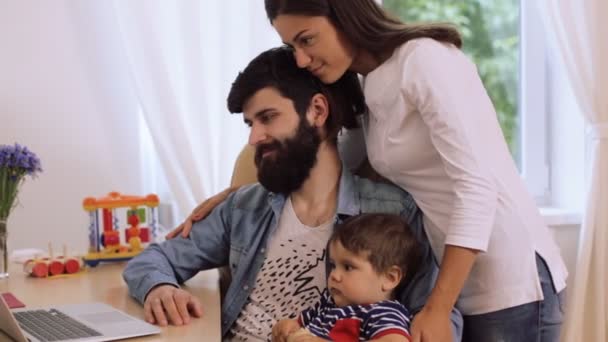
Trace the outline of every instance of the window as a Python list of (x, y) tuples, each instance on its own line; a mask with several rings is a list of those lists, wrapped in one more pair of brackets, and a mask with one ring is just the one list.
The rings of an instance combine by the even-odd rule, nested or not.
[(545, 95), (545, 73), (546, 65), (541, 25), (535, 4), (531, 1), (509, 0), (500, 1), (486, 0), (468, 0), (455, 2), (446, 0), (383, 0), (382, 4), (389, 11), (407, 23), (424, 22), (450, 22), (457, 26), (463, 37), (463, 51), (476, 63), (482, 80), (495, 106), (499, 121), (511, 152), (529, 188), (540, 204), (544, 204), (548, 198), (549, 178), (547, 165)]

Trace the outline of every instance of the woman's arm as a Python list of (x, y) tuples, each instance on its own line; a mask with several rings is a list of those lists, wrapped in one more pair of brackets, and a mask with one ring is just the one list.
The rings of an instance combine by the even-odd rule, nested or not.
[(213, 209), (225, 200), (232, 193), (236, 191), (239, 187), (230, 187), (209, 198), (197, 206), (187, 218), (185, 221), (165, 236), (166, 239), (171, 239), (180, 235), (185, 238), (189, 237), (193, 223), (201, 220), (209, 215)]
[(487, 250), (495, 219), (498, 202), (498, 192), (494, 169), (500, 167), (503, 157), (510, 157), (494, 108), (480, 79), (475, 67), (461, 51), (432, 40), (423, 40), (411, 53), (407, 60), (401, 87), (403, 96), (415, 105), (422, 121), (428, 130), (430, 148), (440, 159), (442, 171), (450, 181), (444, 183), (451, 188), (450, 208), (444, 208), (451, 213), (446, 221), (448, 226), (440, 227), (445, 237), (445, 245), (453, 245), (483, 251)]
[(493, 168), (498, 167), (499, 156), (509, 153), (497, 120), (496, 113), (474, 66), (459, 49), (431, 40), (424, 40), (411, 54), (403, 73), (402, 87), (403, 95), (415, 104), (424, 123), (428, 128), (432, 147), (441, 159), (442, 167), (451, 184), (453, 195), (447, 227), (441, 227), (445, 236), (444, 249), (438, 279), (424, 308), (414, 319), (412, 326), (412, 338), (413, 342), (426, 341), (452, 341), (449, 326), (449, 313), (457, 300), (479, 252), (485, 252), (488, 247), (494, 224), (498, 199), (497, 181), (493, 178)]
[(448, 316), (460, 293), (469, 274), (476, 257), (479, 251), (463, 247), (446, 245), (444, 255), (442, 261), (438, 278), (435, 286), (431, 293), (426, 305), (430, 310), (445, 311)]
[(166, 235), (166, 239), (171, 239), (180, 235), (185, 238), (189, 236), (193, 223), (199, 221), (209, 215), (211, 211), (228, 197), (232, 192), (236, 191), (239, 187), (257, 182), (257, 170), (254, 162), (255, 148), (250, 145), (246, 145), (242, 150), (236, 160), (232, 175), (230, 187), (215, 195), (207, 199), (197, 206), (187, 218), (184, 222)]
[(451, 329), (450, 318), (451, 312), (469, 274), (476, 257), (479, 251), (456, 246), (447, 245), (445, 249), (437, 281), (425, 306), (415, 317), (412, 324), (411, 333), (413, 342), (426, 341), (453, 341), (453, 336)]

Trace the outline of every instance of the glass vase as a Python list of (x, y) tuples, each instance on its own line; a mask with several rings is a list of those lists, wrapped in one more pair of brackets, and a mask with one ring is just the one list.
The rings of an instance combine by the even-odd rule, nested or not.
[(9, 265), (8, 260), (7, 237), (8, 239), (7, 224), (7, 220), (0, 220), (0, 279), (9, 277), (8, 269)]

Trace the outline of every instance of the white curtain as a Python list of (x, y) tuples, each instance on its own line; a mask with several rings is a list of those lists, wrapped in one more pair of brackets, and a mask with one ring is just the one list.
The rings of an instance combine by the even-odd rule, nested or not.
[(608, 13), (608, 0), (540, 0), (540, 4), (548, 32), (553, 33), (558, 51), (566, 68), (569, 80), (589, 128), (590, 154), (587, 165), (589, 172), (586, 207), (579, 243), (576, 271), (576, 279), (569, 279), (569, 298), (566, 319), (562, 336), (562, 341), (608, 341), (608, 137), (608, 22), (605, 17)]
[(150, 0), (115, 0), (113, 7), (124, 56), (127, 60), (135, 92), (140, 104), (144, 124), (150, 134), (152, 148), (149, 155), (158, 157), (158, 162), (147, 165), (160, 165), (159, 179), (166, 181), (166, 191), (159, 190), (174, 207), (175, 221), (180, 221), (202, 200), (218, 192), (229, 184), (235, 158), (246, 142), (248, 131), (240, 115), (230, 115), (226, 108), (226, 98), (232, 81), (253, 57), (263, 50), (280, 44), (280, 40), (266, 18), (262, 1), (224, 0), (220, 1), (186, 0), (182, 1)]

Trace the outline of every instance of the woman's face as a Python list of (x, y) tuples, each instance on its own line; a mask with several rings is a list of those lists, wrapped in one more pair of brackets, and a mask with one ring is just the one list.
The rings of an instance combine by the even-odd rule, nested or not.
[(295, 58), (298, 66), (309, 70), (324, 83), (328, 84), (335, 83), (351, 66), (355, 57), (355, 49), (342, 32), (338, 31), (328, 18), (323, 16), (278, 15), (272, 23), (284, 43), (293, 48)]

